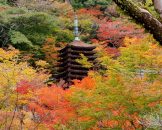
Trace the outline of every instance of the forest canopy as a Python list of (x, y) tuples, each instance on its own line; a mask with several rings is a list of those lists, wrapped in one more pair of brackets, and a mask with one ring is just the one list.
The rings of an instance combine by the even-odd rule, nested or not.
[[(162, 0), (0, 0), (0, 130), (147, 130), (161, 130), (162, 126), (162, 50), (162, 23), (161, 19), (162, 11)], [(64, 77), (58, 80), (55, 76), (62, 72), (60, 77)], [(83, 78), (77, 78), (79, 69), (79, 76)], [(71, 80), (70, 76), (75, 76)]]

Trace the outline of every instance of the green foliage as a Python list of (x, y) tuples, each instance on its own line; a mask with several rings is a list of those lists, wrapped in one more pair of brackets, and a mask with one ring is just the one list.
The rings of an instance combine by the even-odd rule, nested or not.
[[(72, 103), (76, 108), (78, 116), (82, 117), (78, 124), (83, 130), (86, 130), (92, 128), (96, 128), (96, 125), (100, 124), (101, 128), (110, 129), (138, 129), (140, 130), (148, 124), (139, 124), (140, 121), (145, 120), (152, 122), (152, 128), (156, 129), (157, 127), (155, 122), (155, 118), (147, 119), (139, 116), (155, 113), (158, 113), (161, 106), (161, 100), (162, 94), (160, 93), (162, 85), (161, 74), (160, 74), (162, 62), (161, 61), (161, 55), (160, 51), (162, 48), (157, 45), (153, 41), (150, 37), (147, 37), (143, 39), (130, 38), (126, 38), (124, 42), (126, 47), (120, 47), (121, 56), (116, 59), (112, 59), (109, 55), (104, 55), (98, 60), (107, 68), (104, 76), (97, 72), (90, 72), (88, 77), (87, 77), (81, 81), (77, 82), (74, 81), (74, 87), (70, 88), (73, 92), (70, 99)], [(145, 72), (140, 73), (139, 70), (143, 70)], [(158, 114), (158, 118), (162, 115)], [(154, 75), (153, 78), (150, 74)], [(133, 124), (129, 123), (133, 121)]]
[(73, 32), (68, 29), (63, 30), (59, 28), (57, 29), (55, 29), (54, 32), (56, 39), (57, 42), (65, 42), (69, 43), (69, 42), (73, 41), (74, 37)]
[(22, 50), (28, 50), (28, 48), (32, 48), (33, 46), (31, 42), (32, 41), (29, 41), (27, 37), (25, 35), (18, 31), (13, 31), (13, 30), (9, 32), (10, 37), (12, 44), (16, 46), (16, 47), (21, 49)]
[(10, 25), (11, 24), (11, 20), (14, 18), (20, 17), (22, 15), (28, 12), (27, 11), (27, 10), (20, 8), (13, 7), (7, 6), (0, 6), (5, 9), (1, 11), (0, 14), (0, 22), (1, 24)]
[[(28, 51), (30, 50), (33, 53), (38, 57), (42, 57), (44, 55), (43, 54), (40, 50), (42, 49), (40, 49), (44, 42), (46, 38), (54, 32), (53, 30), (54, 30), (56, 23), (55, 18), (50, 15), (46, 13), (26, 11), (28, 10), (21, 8), (11, 7), (7, 6), (6, 9), (1, 12), (0, 13), (0, 24), (1, 22), (3, 29), (4, 27), (3, 32), (5, 36), (4, 39), (6, 39), (6, 38), (11, 40), (11, 44), (15, 47), (21, 50)], [(34, 53), (33, 51), (34, 49)]]
[(52, 34), (53, 30), (53, 29), (55, 26), (55, 22), (54, 17), (46, 13), (36, 12), (29, 12), (26, 10), (22, 8), (7, 7), (4, 11), (0, 12), (0, 23), (5, 25), (6, 26), (11, 29), (13, 29), (22, 33), (34, 44), (32, 45), (41, 45), (44, 41), (47, 36)]
[(154, 16), (158, 18), (159, 18), (159, 14), (156, 12), (153, 2), (153, 0), (146, 0), (144, 7), (145, 8)]
[(13, 21), (12, 19), (11, 23), (16, 25), (17, 26), (17, 30), (21, 32), (35, 45), (42, 45), (42, 44), (47, 36), (51, 34), (53, 31), (54, 26), (55, 28), (55, 23), (53, 17), (45, 13), (40, 13), (34, 12), (36, 13), (30, 12), (32, 13), (28, 13), (25, 15), (23, 15), (17, 18), (13, 18)]
[[(67, 43), (72, 41), (74, 38), (73, 29), (74, 31), (73, 26), (73, 17), (70, 16), (70, 19), (69, 17), (65, 17), (59, 16), (61, 17), (58, 17), (56, 24), (57, 22), (57, 28), (54, 28), (54, 37), (56, 37), (57, 42), (67, 42)], [(90, 38), (90, 33), (94, 32), (94, 28), (93, 30), (92, 26), (94, 22), (92, 18), (87, 13), (87, 16), (83, 15), (78, 13), (79, 23), (79, 31), (81, 32), (80, 36), (82, 40), (86, 41), (87, 39), (87, 42)]]
[(86, 7), (90, 7), (99, 5), (105, 7), (112, 2), (110, 1), (112, 0), (72, 0), (71, 2), (73, 6), (75, 9), (80, 8)]
[[(33, 0), (32, 2), (34, 3), (29, 3), (33, 6), (25, 8), (25, 5), (20, 5), (22, 6), (21, 8), (13, 7), (6, 5), (0, 6), (4, 9), (0, 12), (0, 25), (3, 29), (3, 34), (1, 40), (1, 46), (3, 46), (9, 43), (10, 43), (16, 48), (24, 51), (28, 51), (28, 53), (34, 55), (35, 58), (44, 58), (44, 54), (41, 50), (42, 47), (45, 42), (46, 38), (50, 37), (54, 37), (56, 39), (56, 43), (62, 42), (64, 43), (68, 43), (72, 42), (74, 38), (73, 31), (73, 17), (70, 15), (73, 13), (71, 8), (72, 7), (65, 3), (54, 2), (54, 4), (51, 3), (50, 9), (45, 7), (43, 10), (42, 9), (35, 11), (37, 10), (34, 10), (35, 5), (37, 7), (42, 6), (37, 0), (36, 4)], [(80, 25), (81, 37), (83, 40), (87, 40), (91, 37), (88, 35), (94, 31), (92, 28), (93, 22), (91, 18), (91, 17), (83, 15), (79, 17), (80, 21)], [(29, 4), (27, 3), (23, 3), (27, 5)]]
[(7, 5), (8, 4), (13, 5), (15, 1), (16, 3), (16, 0), (15, 0), (0, 0), (0, 4)]
[(0, 0), (0, 4), (5, 5), (8, 3), (7, 0)]
[(85, 56), (83, 55), (85, 54), (80, 54), (81, 58), (82, 59), (76, 59), (76, 62), (80, 64), (84, 67), (87, 68), (91, 68), (93, 65), (94, 64), (89, 62), (87, 57)]
[[(18, 104), (22, 108), (28, 104), (30, 104), (28, 112), (25, 116), (30, 121), (27, 121), (18, 117), (13, 117), (16, 122), (13, 125), (12, 129), (19, 129), (21, 121), (24, 121), (23, 125), (24, 129), (31, 129), (31, 122), (36, 123), (35, 128), (42, 123), (59, 130), (86, 130), (90, 129), (94, 130), (101, 129), (111, 130), (132, 129), (141, 129), (139, 122), (142, 119), (146, 118), (144, 113), (158, 113), (159, 107), (157, 107), (161, 101), (162, 96), (160, 92), (162, 87), (161, 72), (162, 64), (162, 60), (161, 48), (155, 44), (151, 44), (156, 42), (150, 37), (143, 39), (126, 37), (124, 41), (124, 47), (119, 48), (121, 55), (115, 59), (107, 54), (103, 54), (103, 49), (99, 51), (101, 57), (98, 59), (102, 66), (101, 70), (97, 70), (89, 73), (89, 76), (80, 81), (81, 80), (74, 80), (74, 85), (65, 91), (55, 86), (64, 86), (64, 81), (50, 87), (46, 87), (45, 83), (48, 79), (48, 70), (44, 69), (49, 66), (45, 61), (41, 60), (37, 62), (33, 63), (37, 69), (34, 69), (25, 62), (18, 58), (19, 53), (17, 50), (11, 51), (7, 51), (0, 49), (0, 108), (0, 129), (4, 129), (6, 118), (9, 124), (12, 120), (13, 110), (20, 112)], [(31, 53), (40, 58), (44, 53), (48, 62), (54, 63), (58, 57), (56, 52), (62, 44), (69, 43), (74, 39), (73, 32), (73, 12), (71, 12), (68, 4), (56, 3), (52, 13), (51, 8), (39, 8), (39, 3), (38, 0), (36, 5), (26, 7), (31, 10), (3, 5), (2, 11), (0, 13), (0, 23), (4, 28), (3, 38), (10, 38), (10, 43), (17, 48), (31, 54)], [(90, 35), (94, 31), (92, 26), (97, 17), (101, 16), (99, 10), (92, 9), (82, 9), (78, 14), (81, 36), (82, 39), (89, 41), (91, 36)], [(84, 7), (88, 8), (91, 6), (101, 6), (100, 10), (112, 1), (110, 0), (73, 0), (72, 3), (75, 9)], [(89, 62), (87, 57), (80, 53), (81, 58), (75, 61), (81, 64), (86, 68), (90, 68), (94, 65)], [(145, 6), (151, 9), (149, 1)], [(30, 113), (33, 116), (33, 120), (30, 120), (31, 116), (26, 115)], [(7, 112), (11, 112), (9, 117), (5, 116)], [(111, 39), (107, 39), (108, 41), (102, 40), (107, 43)], [(107, 23), (103, 27), (105, 30)], [(155, 118), (151, 117), (148, 121)], [(93, 13), (99, 13), (93, 16)], [(109, 32), (103, 36), (109, 35)], [(32, 1), (31, 5), (36, 1)], [(23, 81), (21, 80), (26, 80), (29, 82)], [(33, 9), (39, 9), (36, 11)], [(42, 129), (45, 130), (44, 126)]]

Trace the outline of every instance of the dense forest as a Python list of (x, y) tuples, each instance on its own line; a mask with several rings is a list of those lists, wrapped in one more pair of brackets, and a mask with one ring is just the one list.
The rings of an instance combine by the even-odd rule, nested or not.
[[(162, 33), (162, 0), (0, 0), (0, 130), (162, 130)], [(64, 64), (67, 57), (66, 62), (74, 61), (76, 65), (81, 65), (83, 69), (78, 72), (85, 75), (81, 78), (74, 78), (69, 81), (68, 73), (66, 78), (56, 78), (60, 70), (58, 68), (60, 61)], [(76, 52), (80, 54), (75, 59), (70, 55)], [(62, 69), (67, 69), (67, 72), (76, 71), (68, 68), (68, 64)], [(75, 44), (78, 48), (73, 51), (70, 47)], [(88, 47), (94, 47), (94, 52), (89, 51)], [(79, 48), (83, 49), (81, 51), (77, 49)], [(63, 56), (62, 60), (59, 55)], [(60, 54), (63, 51), (67, 52)]]

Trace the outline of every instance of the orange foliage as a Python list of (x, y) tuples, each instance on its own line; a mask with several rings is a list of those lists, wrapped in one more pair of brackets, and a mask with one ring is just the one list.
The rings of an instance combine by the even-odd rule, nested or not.
[(77, 11), (78, 14), (88, 14), (93, 16), (97, 16), (102, 15), (102, 12), (98, 9), (95, 8), (95, 9), (92, 8), (90, 9), (83, 8)]
[(104, 127), (113, 128), (118, 126), (118, 121), (114, 120), (104, 120), (106, 121), (99, 122), (98, 125)]
[(101, 130), (101, 129), (97, 127), (94, 127), (89, 129), (87, 130)]
[(45, 54), (46, 60), (51, 63), (52, 63), (52, 64), (56, 62), (56, 60), (58, 57), (57, 56), (57, 52), (58, 50), (55, 46), (55, 40), (52, 38), (47, 38), (45, 44), (44, 44), (42, 49)]
[(131, 122), (128, 120), (126, 120), (122, 126), (122, 129), (127, 130), (136, 130), (134, 126), (132, 126)]
[(50, 125), (49, 126), (60, 123), (64, 124), (65, 123), (70, 119), (71, 119), (75, 116), (75, 112), (73, 108), (72, 106), (71, 108), (70, 102), (66, 99), (66, 95), (68, 92), (68, 90), (66, 91), (61, 88), (57, 87), (54, 85), (51, 87), (45, 87), (40, 89), (35, 92), (36, 94), (34, 98), (33, 99), (33, 103), (32, 101), (29, 105), (29, 109), (36, 112), (40, 118), (40, 120), (46, 124)]
[(91, 117), (80, 117), (79, 116), (78, 121), (83, 122), (91, 120)]
[(91, 42), (97, 44), (95, 43), (99, 43), (99, 40), (95, 39), (91, 39)]
[(4, 11), (4, 10), (8, 9), (7, 5), (6, 7), (0, 7), (0, 11)]
[(120, 115), (120, 111), (118, 110), (112, 110), (112, 114), (115, 116), (119, 116)]
[(154, 107), (159, 104), (159, 101), (155, 101), (157, 102), (152, 102), (147, 105), (150, 107)]
[(89, 89), (93, 89), (95, 86), (95, 80), (92, 78), (88, 76), (89, 77), (86, 77), (80, 81), (81, 80), (73, 80), (74, 86), (75, 86), (79, 88)]
[(31, 85), (28, 81), (20, 81), (22, 82), (18, 83), (16, 90), (18, 93), (23, 94), (27, 94), (29, 92), (29, 88), (30, 90), (32, 86)]

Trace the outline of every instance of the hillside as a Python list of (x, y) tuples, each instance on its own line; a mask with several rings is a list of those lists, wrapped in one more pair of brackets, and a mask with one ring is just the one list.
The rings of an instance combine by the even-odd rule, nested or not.
[[(161, 35), (161, 7), (157, 0), (134, 0), (136, 1), (128, 0), (29, 0), (0, 0), (0, 130), (147, 130), (161, 130), (162, 126), (162, 115), (161, 111), (162, 105), (162, 58)], [(55, 78), (59, 73), (61, 73), (61, 77)], [(81, 78), (76, 78), (79, 72)], [(73, 74), (74, 78), (68, 78)]]

